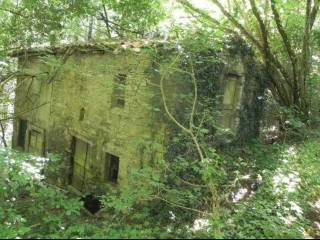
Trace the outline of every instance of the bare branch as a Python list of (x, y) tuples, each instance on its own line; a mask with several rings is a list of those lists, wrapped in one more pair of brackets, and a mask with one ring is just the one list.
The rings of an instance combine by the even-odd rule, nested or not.
[(192, 73), (191, 75), (194, 87), (194, 99), (192, 107), (192, 111), (190, 115), (190, 122), (189, 120), (190, 129), (194, 128), (193, 127), (193, 120), (195, 112), (197, 101), (198, 96), (197, 91), (197, 84), (195, 76), (194, 67), (192, 63), (191, 64), (191, 69)]
[(7, 147), (7, 144), (5, 135), (5, 131), (2, 121), (0, 121), (1, 132), (2, 132), (1, 138), (5, 148)]
[(314, 5), (311, 12), (310, 21), (310, 29), (312, 29), (318, 13), (320, 2), (320, 0), (314, 0)]
[(106, 8), (104, 3), (103, 5), (103, 9), (104, 13), (105, 14), (101, 13), (101, 17), (102, 16), (104, 21), (106, 25), (108, 37), (111, 38), (111, 34), (108, 15)]
[(159, 196), (154, 196), (155, 199), (159, 199), (160, 200), (176, 207), (178, 207), (185, 210), (196, 212), (201, 214), (204, 215), (208, 214), (208, 213), (195, 209), (184, 206), (177, 203), (172, 202)]
[(281, 22), (280, 16), (277, 9), (276, 8), (275, 2), (274, 0), (270, 0), (272, 12), (273, 12), (275, 22), (276, 22), (277, 29), (281, 36), (283, 41), (283, 43), (287, 51), (289, 57), (291, 61), (293, 67), (293, 71), (294, 77), (295, 79), (296, 73), (296, 56), (293, 50), (287, 34), (284, 29)]
[(6, 118), (0, 119), (0, 122), (5, 121), (11, 120), (23, 114), (26, 114), (27, 113), (35, 110), (38, 109), (47, 104), (49, 104), (49, 102), (44, 102), (46, 103), (43, 103), (31, 109), (26, 110), (18, 113), (16, 113), (12, 116)]
[(255, 0), (249, 0), (251, 5), (252, 11), (258, 22), (260, 28), (261, 36), (262, 34), (263, 47), (264, 51), (263, 51), (266, 56), (266, 60), (267, 60), (266, 64), (268, 65), (270, 64), (269, 59), (270, 52), (268, 40), (268, 33), (266, 29), (265, 25), (257, 8), (255, 2)]
[[(191, 133), (191, 130), (187, 128), (180, 123), (179, 122), (171, 113), (168, 107), (165, 93), (164, 88), (164, 80), (167, 75), (167, 73), (163, 73), (160, 80), (160, 86), (161, 94), (165, 110), (170, 119), (179, 127), (184, 131), (189, 134)], [(178, 55), (170, 65), (169, 68), (171, 68), (177, 61), (179, 56)]]
[[(168, 107), (165, 93), (163, 84), (164, 80), (167, 75), (167, 72), (166, 72), (161, 76), (160, 81), (160, 88), (162, 99), (164, 105), (165, 111), (171, 120), (180, 128), (186, 133), (190, 136), (195, 145), (199, 155), (201, 163), (202, 162), (204, 162), (204, 155), (201, 149), (200, 145), (196, 136), (193, 132), (192, 129), (192, 125), (188, 126), (190, 127), (188, 128), (184, 126), (173, 116)], [(190, 118), (194, 119), (194, 110), (196, 102), (196, 100), (195, 98), (194, 100), (193, 107)], [(169, 66), (168, 69), (172, 68), (177, 61), (179, 57), (178, 55), (174, 60)], [(194, 75), (193, 81), (197, 81), (196, 80)], [(197, 92), (197, 89), (195, 85), (195, 89)], [(196, 99), (197, 94), (196, 93), (195, 97)]]
[(306, 79), (309, 71), (309, 67), (310, 61), (309, 63), (310, 51), (310, 42), (311, 22), (311, 13), (312, 11), (311, 6), (312, 0), (307, 0), (306, 4), (305, 23), (304, 33), (302, 47), (301, 61), (300, 65), (301, 65), (300, 75), (301, 83), (301, 90), (303, 95), (305, 94), (306, 86)]
[(276, 5), (274, 0), (270, 0), (272, 12), (273, 12), (275, 22), (276, 22), (277, 29), (280, 34), (284, 46), (286, 50), (292, 65), (293, 81), (293, 96), (294, 102), (297, 102), (298, 100), (299, 91), (297, 75), (297, 59), (290, 42), (287, 34), (282, 25), (281, 21), (280, 16), (276, 7)]
[(236, 26), (247, 39), (260, 50), (264, 50), (262, 46), (256, 38), (241, 24), (227, 11), (219, 1), (220, 0), (211, 0), (221, 11), (229, 20), (232, 24)]
[(177, 0), (180, 4), (184, 6), (187, 11), (191, 14), (193, 15), (191, 16), (198, 17), (193, 14), (194, 12), (199, 14), (204, 18), (217, 25), (220, 25), (220, 23), (219, 21), (215, 19), (211, 16), (205, 11), (196, 7), (192, 4), (186, 0)]
[(0, 8), (0, 11), (8, 12), (14, 15), (17, 15), (24, 18), (26, 18), (28, 17), (24, 15), (19, 12), (15, 11), (11, 9)]

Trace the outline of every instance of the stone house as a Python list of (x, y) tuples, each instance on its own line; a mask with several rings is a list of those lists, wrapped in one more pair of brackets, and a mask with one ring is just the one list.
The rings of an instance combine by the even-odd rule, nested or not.
[[(49, 153), (59, 153), (66, 167), (62, 177), (65, 182), (81, 192), (89, 191), (93, 185), (109, 186), (126, 183), (128, 174), (133, 167), (140, 167), (164, 157), (166, 150), (168, 130), (168, 118), (162, 108), (159, 85), (160, 71), (152, 71), (155, 55), (162, 51), (162, 59), (170, 59), (177, 51), (169, 43), (149, 42), (116, 42), (100, 44), (87, 43), (69, 46), (52, 47), (15, 52), (11, 54), (18, 59), (20, 73), (16, 83), (15, 114), (13, 138), (13, 147), (44, 157)], [(261, 74), (252, 75), (249, 70), (253, 67), (252, 56), (236, 53), (226, 55), (224, 69), (218, 77), (220, 98), (220, 116), (218, 120), (222, 127), (230, 129), (234, 134), (234, 139), (239, 139), (243, 136), (252, 137), (257, 134), (259, 123), (259, 108), (256, 103), (263, 91)], [(166, 80), (165, 89), (170, 108), (174, 114), (178, 112), (186, 102), (178, 102), (179, 94), (192, 92), (192, 85), (182, 77), (172, 76)]]

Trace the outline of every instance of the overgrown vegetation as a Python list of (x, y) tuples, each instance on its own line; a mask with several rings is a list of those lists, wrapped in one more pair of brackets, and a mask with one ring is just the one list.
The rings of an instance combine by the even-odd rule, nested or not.
[[(320, 207), (319, 200), (319, 182), (318, 173), (320, 169), (318, 139), (312, 138), (301, 143), (279, 144), (265, 146), (255, 143), (245, 148), (233, 149), (232, 154), (221, 154), (220, 161), (229, 174), (214, 177), (221, 187), (223, 203), (220, 207), (221, 217), (219, 222), (213, 222), (207, 209), (199, 200), (206, 199), (206, 191), (201, 190), (202, 185), (190, 185), (179, 177), (179, 168), (186, 172), (187, 166), (197, 172), (201, 171), (195, 163), (182, 159), (172, 164), (172, 170), (165, 179), (153, 169), (133, 170), (131, 174), (132, 184), (118, 191), (100, 197), (104, 207), (97, 215), (93, 216), (83, 209), (83, 203), (80, 198), (54, 186), (46, 184), (42, 179), (41, 174), (35, 174), (34, 159), (26, 155), (6, 150), (1, 150), (1, 187), (2, 191), (0, 207), (2, 225), (0, 233), (2, 238), (30, 237), (63, 238), (105, 238), (164, 238), (169, 237), (192, 238), (198, 237), (243, 238), (302, 238), (308, 236), (318, 237), (319, 232), (315, 225), (320, 221), (319, 216)], [(216, 226), (220, 228), (219, 235), (214, 235)], [(174, 188), (174, 184), (180, 185), (179, 190)], [(193, 208), (182, 208), (183, 204)], [(200, 172), (204, 177), (208, 174)]]
[[(0, 238), (299, 238), (320, 237), (320, 181), (318, 175), (320, 170), (319, 129), (319, 44), (320, 40), (318, 14), (319, 0), (293, 1), (272, 0), (228, 1), (210, 0), (222, 14), (215, 15), (187, 0), (167, 1), (132, 0), (72, 1), (61, 0), (43, 1), (26, 0), (22, 1), (5, 0), (0, 2), (0, 85), (1, 117), (0, 122), (3, 147), (0, 152)], [(93, 215), (84, 206), (89, 204), (85, 197), (75, 194), (62, 184), (56, 184), (50, 176), (57, 176), (64, 171), (60, 156), (49, 155), (48, 159), (34, 157), (8, 148), (5, 136), (10, 128), (10, 121), (16, 117), (10, 108), (14, 86), (13, 80), (23, 74), (9, 55), (10, 51), (36, 47), (88, 41), (97, 42), (120, 40), (124, 42), (138, 38), (149, 38), (160, 40), (169, 39), (180, 52), (176, 59), (167, 58), (166, 54), (155, 61), (152, 71), (159, 77), (161, 96), (155, 100), (154, 111), (159, 112), (171, 123), (170, 146), (164, 158), (138, 169), (131, 169), (128, 184), (120, 188), (112, 188), (107, 192), (100, 191), (97, 197), (101, 205), (100, 211)], [(259, 71), (268, 73), (266, 79), (259, 79), (254, 113), (244, 112), (242, 116), (250, 116), (241, 128), (248, 128), (247, 134), (255, 137), (250, 143), (243, 142), (240, 137), (231, 142), (229, 132), (219, 126), (217, 120), (220, 114), (216, 107), (219, 103), (216, 77), (223, 71), (224, 63), (221, 53), (223, 48), (239, 52), (244, 56), (254, 56), (264, 67), (249, 61), (250, 69), (245, 73), (253, 77)], [(190, 92), (184, 93), (181, 101), (191, 103), (178, 116), (171, 111), (163, 85), (167, 76), (178, 72), (192, 85)], [(189, 20), (181, 24), (176, 24), (177, 17), (165, 15), (167, 6), (175, 6)], [(264, 110), (260, 134), (251, 131), (255, 116), (260, 116)], [(59, 68), (62, 63), (52, 62), (48, 59), (46, 65)], [(165, 30), (160, 27), (163, 20), (168, 21), (165, 25)]]

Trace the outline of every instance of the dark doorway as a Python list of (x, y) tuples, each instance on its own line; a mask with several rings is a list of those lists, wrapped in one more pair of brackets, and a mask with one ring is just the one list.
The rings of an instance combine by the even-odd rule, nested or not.
[(28, 133), (29, 133), (28, 149), (28, 153), (29, 152), (38, 156), (43, 156), (44, 154), (44, 134), (41, 132), (34, 129), (30, 129)]
[(89, 151), (90, 151), (90, 144), (80, 139), (74, 137), (73, 139), (72, 146), (72, 155), (71, 159), (72, 167), (72, 174), (70, 175), (71, 179), (71, 183), (74, 187), (80, 191), (82, 191), (85, 183), (86, 183), (86, 174), (89, 173), (89, 166), (88, 162), (90, 161), (89, 157), (90, 157)]
[(26, 134), (27, 129), (28, 121), (23, 119), (20, 119), (19, 122), (18, 139), (17, 143), (18, 147), (20, 147), (24, 150), (25, 150), (25, 146)]
[(116, 183), (118, 179), (119, 167), (119, 157), (116, 156), (109, 153), (106, 153), (106, 157), (105, 170), (106, 180), (111, 182)]

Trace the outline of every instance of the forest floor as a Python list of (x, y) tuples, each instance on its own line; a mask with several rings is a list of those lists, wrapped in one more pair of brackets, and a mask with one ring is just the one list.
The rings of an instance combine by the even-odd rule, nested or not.
[(234, 190), (229, 201), (233, 203), (230, 208), (231, 210), (226, 229), (229, 237), (244, 238), (297, 238), (298, 236), (306, 238), (315, 238), (320, 237), (320, 180), (319, 176), (320, 168), (320, 157), (319, 138), (312, 138), (303, 141), (268, 145), (255, 144), (247, 148), (241, 148), (233, 152), (229, 158), (233, 159), (232, 166), (237, 171), (233, 171), (238, 175), (234, 178)]
[[(239, 148), (234, 148), (221, 156), (225, 161), (230, 184), (229, 198), (221, 205), (221, 218), (219, 223), (221, 238), (320, 238), (320, 150), (318, 137), (312, 137), (297, 142), (266, 144), (257, 143)], [(42, 181), (41, 174), (33, 163), (33, 159), (25, 155), (2, 149), (0, 153), (0, 158), (4, 161), (0, 161), (0, 187), (3, 191), (0, 197), (0, 237), (5, 238), (29, 237), (68, 238), (108, 237), (133, 238), (142, 238), (146, 237), (157, 238), (175, 237), (194, 238), (198, 237), (207, 238), (215, 237), (211, 231), (213, 227), (209, 219), (197, 219), (186, 228), (183, 222), (179, 223), (174, 217), (166, 220), (168, 214), (163, 211), (168, 211), (173, 215), (165, 205), (160, 205), (163, 215), (154, 216), (152, 208), (145, 204), (141, 209), (129, 202), (134, 200), (130, 191), (119, 197), (114, 197), (115, 210), (112, 214), (102, 211), (94, 216), (85, 212), (80, 198), (47, 184)], [(44, 165), (42, 160), (39, 166)], [(153, 206), (159, 211), (159, 207)]]

